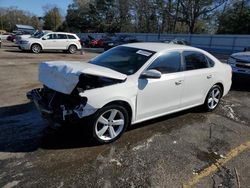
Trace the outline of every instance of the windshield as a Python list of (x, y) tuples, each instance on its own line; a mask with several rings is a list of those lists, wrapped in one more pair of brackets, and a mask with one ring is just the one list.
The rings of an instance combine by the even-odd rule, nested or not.
[(127, 75), (131, 75), (138, 71), (146, 62), (151, 57), (156, 53), (155, 52), (147, 50), (137, 49), (139, 48), (135, 48), (120, 46), (115, 48), (114, 48), (102, 54), (91, 61), (90, 63), (109, 68), (119, 72)]
[(42, 38), (40, 37), (44, 36), (45, 33), (43, 32), (36, 32), (30, 37), (35, 38)]

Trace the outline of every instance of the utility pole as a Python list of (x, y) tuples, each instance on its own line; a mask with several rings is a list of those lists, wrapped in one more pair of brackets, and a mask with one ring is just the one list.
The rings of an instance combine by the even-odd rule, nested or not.
[(3, 23), (2, 16), (2, 12), (0, 12), (1, 20), (1, 28), (3, 31)]
[(54, 15), (54, 31), (56, 31), (56, 11), (55, 7), (53, 11)]

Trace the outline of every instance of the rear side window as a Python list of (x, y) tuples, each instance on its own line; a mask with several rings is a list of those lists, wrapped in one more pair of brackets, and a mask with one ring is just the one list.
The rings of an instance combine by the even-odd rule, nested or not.
[(209, 64), (209, 67), (213, 67), (215, 63), (214, 62), (214, 61), (210, 59), (210, 58), (206, 56), (208, 64)]
[(181, 67), (181, 54), (178, 52), (169, 52), (165, 54), (163, 54), (160, 56), (150, 65), (148, 69), (155, 69), (159, 71), (164, 74), (165, 73), (171, 73), (180, 71)]
[(186, 70), (192, 70), (206, 68), (210, 67), (207, 59), (202, 53), (197, 52), (185, 51), (187, 52), (183, 52), (184, 59), (185, 63)]
[(76, 37), (72, 35), (67, 35), (68, 37), (68, 39), (76, 39)]
[(57, 35), (58, 39), (67, 39), (67, 35), (63, 34), (59, 34)]

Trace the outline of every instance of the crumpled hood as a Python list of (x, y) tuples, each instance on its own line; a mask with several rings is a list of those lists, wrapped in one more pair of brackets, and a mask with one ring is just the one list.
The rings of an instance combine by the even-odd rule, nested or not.
[(121, 80), (125, 80), (127, 77), (127, 75), (118, 72), (111, 69), (96, 65), (85, 62), (73, 61), (52, 61), (48, 62), (42, 62), (39, 67), (39, 79), (43, 84), (52, 89), (65, 94), (70, 94), (73, 90), (79, 81), (79, 77), (82, 73), (92, 75), (105, 77), (113, 79)]
[(250, 52), (237, 52), (239, 53), (235, 53), (230, 56), (234, 58), (236, 58), (234, 59), (245, 61), (250, 63)]

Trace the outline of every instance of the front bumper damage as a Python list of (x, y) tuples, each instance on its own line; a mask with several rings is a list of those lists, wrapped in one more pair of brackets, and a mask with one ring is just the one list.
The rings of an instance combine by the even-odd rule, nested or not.
[(96, 109), (91, 106), (87, 104), (87, 98), (74, 94), (68, 95), (52, 90), (46, 87), (42, 88), (33, 89), (27, 93), (27, 98), (31, 100), (33, 102), (43, 118), (47, 120), (51, 123), (62, 124), (66, 122), (69, 123), (74, 123), (96, 112), (97, 109)]

